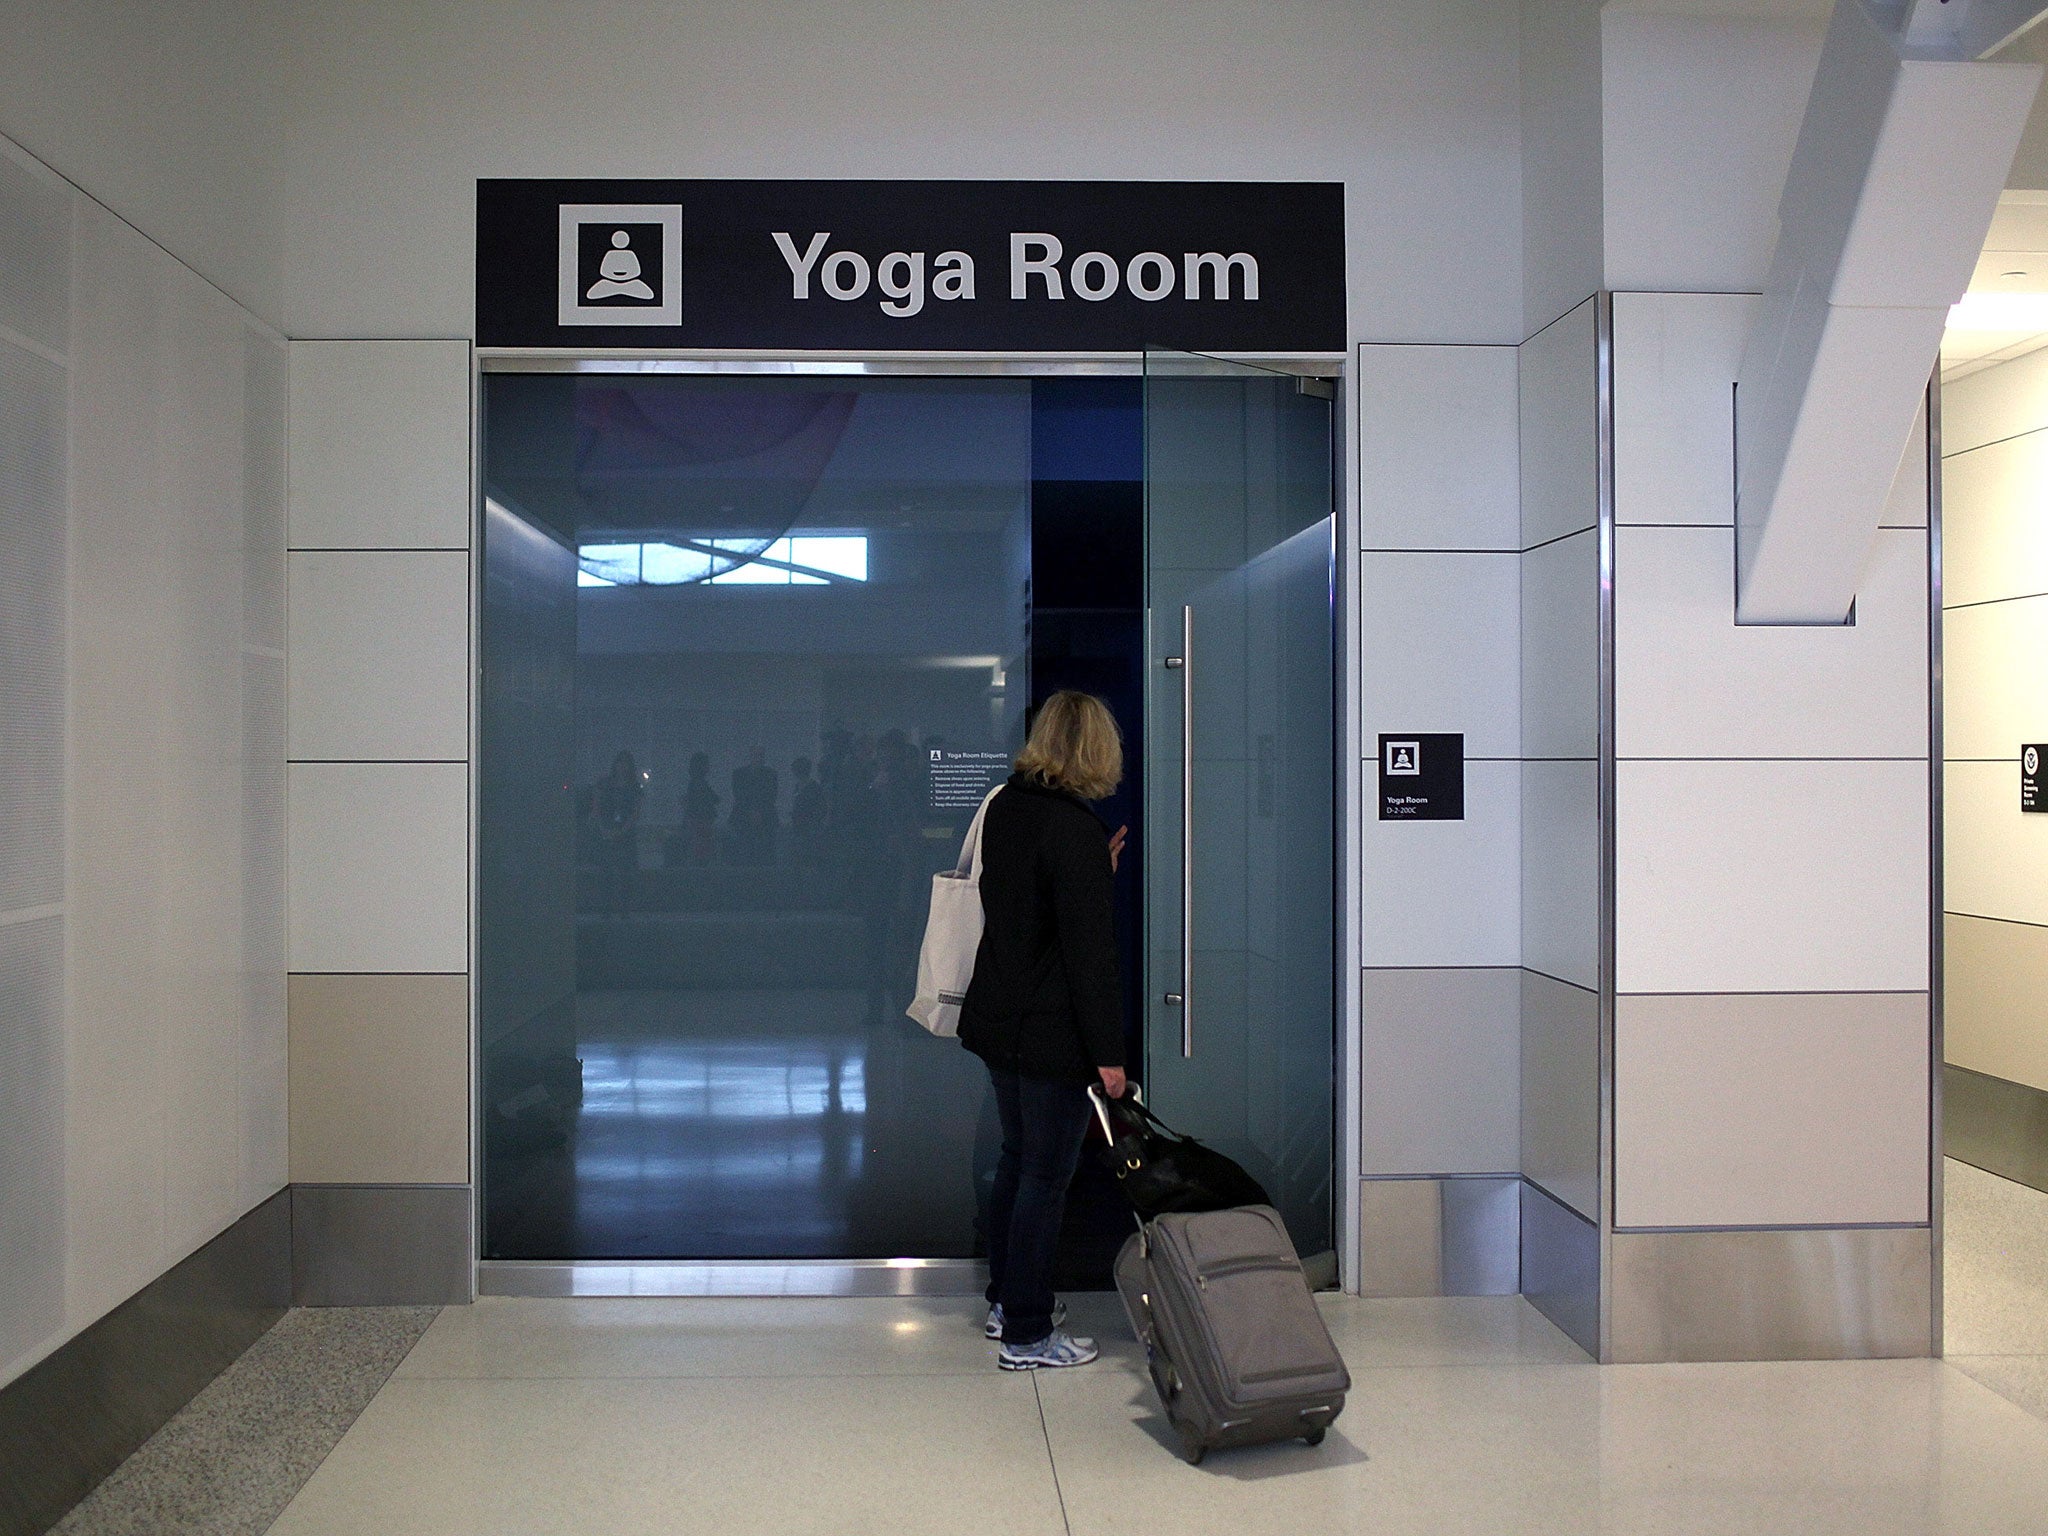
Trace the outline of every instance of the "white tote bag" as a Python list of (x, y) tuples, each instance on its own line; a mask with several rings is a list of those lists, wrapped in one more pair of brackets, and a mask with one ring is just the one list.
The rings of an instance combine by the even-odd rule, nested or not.
[(909, 1016), (937, 1037), (957, 1037), (962, 1003), (971, 978), (985, 919), (978, 886), (982, 868), (982, 827), (988, 807), (1001, 786), (984, 798), (971, 823), (956, 868), (933, 874), (928, 924), (920, 951), (915, 998), (907, 1010)]

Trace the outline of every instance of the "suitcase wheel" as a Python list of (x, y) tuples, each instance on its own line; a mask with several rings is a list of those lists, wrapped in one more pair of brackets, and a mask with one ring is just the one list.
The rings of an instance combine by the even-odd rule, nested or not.
[(1200, 1466), (1203, 1462), (1207, 1452), (1207, 1447), (1191, 1439), (1184, 1442), (1183, 1457), (1190, 1466)]
[(1305, 1444), (1310, 1447), (1319, 1446), (1324, 1440), (1326, 1436), (1326, 1428), (1317, 1428), (1302, 1437)]

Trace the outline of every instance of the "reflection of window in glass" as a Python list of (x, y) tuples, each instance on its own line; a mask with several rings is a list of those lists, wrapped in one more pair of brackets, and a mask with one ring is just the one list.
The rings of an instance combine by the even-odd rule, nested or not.
[(714, 584), (826, 585), (868, 581), (868, 535), (799, 533), (776, 539), (762, 549), (759, 539), (717, 538), (671, 542), (585, 544), (579, 548), (579, 586), (674, 585), (703, 582)]

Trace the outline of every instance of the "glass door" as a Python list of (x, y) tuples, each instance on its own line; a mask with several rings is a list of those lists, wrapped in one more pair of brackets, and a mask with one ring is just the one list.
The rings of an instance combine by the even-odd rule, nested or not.
[(1334, 469), (1331, 390), (1328, 383), (1182, 353), (1147, 353), (1144, 388), (1146, 565), (1149, 663), (1144, 733), (1148, 780), (1146, 800), (1145, 1084), (1148, 1099), (1167, 1122), (1238, 1158), (1270, 1191), (1306, 1261), (1334, 1249), (1335, 879)]

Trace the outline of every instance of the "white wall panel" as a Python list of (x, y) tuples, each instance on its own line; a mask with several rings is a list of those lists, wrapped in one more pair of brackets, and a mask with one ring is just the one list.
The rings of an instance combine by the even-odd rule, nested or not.
[(1923, 396), (1880, 517), (1881, 527), (1926, 529), (1929, 509), (1928, 478), (1927, 404)]
[(1924, 756), (1927, 750), (1927, 654), (1925, 538), (1918, 530), (1881, 530), (1857, 598), (1856, 624), (1844, 626), (1739, 626), (1734, 623), (1733, 528), (1628, 527), (1617, 530), (1615, 564), (1616, 748), (1622, 757), (1785, 757)]
[(1515, 1172), (1519, 1158), (1520, 970), (1506, 968), (1366, 970), (1361, 1010), (1365, 1040), (1361, 1065), (1361, 1173), (1371, 1175)]
[(1515, 757), (1520, 751), (1519, 652), (1519, 556), (1514, 553), (1364, 553), (1360, 597), (1361, 734), (1369, 744), (1382, 732), (1463, 732), (1467, 757)]
[(297, 552), (290, 555), (290, 756), (295, 759), (462, 759), (468, 755), (469, 558), (466, 552), (348, 552)]
[(1517, 350), (1506, 346), (1367, 345), (1359, 348), (1359, 512), (1363, 546), (1368, 549), (1435, 549), (1510, 550), (1519, 548)]
[(1601, 16), (1602, 144), (1606, 286), (1617, 289), (1755, 292), (1761, 288), (1777, 237), (1777, 208), (1819, 54), (1826, 13), (1825, 4), (1608, 5)]
[(1599, 581), (1597, 533), (1591, 529), (1527, 552), (1520, 561), (1521, 646), (1521, 754), (1530, 757), (1592, 757), (1598, 750)]
[(1599, 1221), (1600, 1047), (1600, 1010), (1598, 993), (1525, 970), (1521, 975), (1520, 1169), (1523, 1175), (1591, 1221)]
[(70, 723), (71, 747), (70, 947), (66, 981), (69, 1328), (85, 1325), (213, 1236), (283, 1181), (282, 951), (265, 940), (281, 900), (281, 801), (283, 676), (271, 623), (282, 578), (281, 485), (284, 451), (283, 350), (216, 291), (96, 205), (79, 198), (74, 249)]
[(1948, 1063), (2048, 1092), (2048, 1018), (2044, 1018), (2044, 999), (2048, 999), (2048, 926), (1952, 915), (1945, 917), (1943, 1040)]
[(288, 770), (290, 845), (290, 966), (294, 972), (460, 972), (468, 968), (467, 923), (468, 769), (462, 764), (292, 764)]
[(456, 341), (294, 342), (291, 385), (290, 536), (293, 549), (468, 548), (472, 523), (470, 369), (468, 344)]
[[(2018, 596), (2048, 593), (2048, 431), (2036, 431), (1946, 458), (1943, 463), (1943, 605), (1950, 608)], [(2012, 364), (1965, 379), (1992, 378)]]
[(1521, 345), (1519, 355), (1521, 488), (1521, 539), (1524, 549), (1594, 525), (1598, 516), (1597, 372), (1595, 306), (1589, 299)]
[(1953, 609), (1943, 616), (1943, 702), (1945, 721), (1943, 750), (1950, 759), (2017, 759), (2022, 743), (2048, 741), (2048, 607), (2048, 595)]
[(1732, 386), (1759, 300), (1751, 294), (1675, 293), (1616, 293), (1613, 299), (1614, 437), (1616, 518), (1619, 523), (1733, 525), (1734, 413)]
[(2048, 426), (2048, 350), (2036, 350), (2011, 361), (1973, 373), (1944, 386), (1942, 393), (1942, 452), (1947, 457)]
[(1522, 963), (1530, 968), (1586, 988), (1597, 987), (1600, 902), (1598, 768), (1593, 760), (1529, 761), (1522, 764), (1521, 807)]
[(2001, 762), (1947, 762), (1944, 783), (1945, 859), (1944, 900), (1948, 911), (2048, 925), (2048, 817), (2019, 811), (2019, 763), (2010, 760)]
[(1381, 821), (1377, 819), (1377, 776), (1370, 761), (1364, 772), (1365, 803), (1362, 809), (1362, 953), (1366, 966), (1513, 966), (1520, 961), (1519, 827), (1520, 823), (1519, 763), (1475, 762), (1467, 764), (1464, 821)]
[(1927, 986), (1928, 884), (1927, 765), (1910, 761), (1623, 761), (1617, 768), (1617, 985), (1622, 992), (1923, 990)]
[(1925, 994), (1620, 997), (1615, 1046), (1616, 1222), (1622, 1226), (1838, 1225), (1921, 1222), (1927, 1220), (1929, 1018)]

